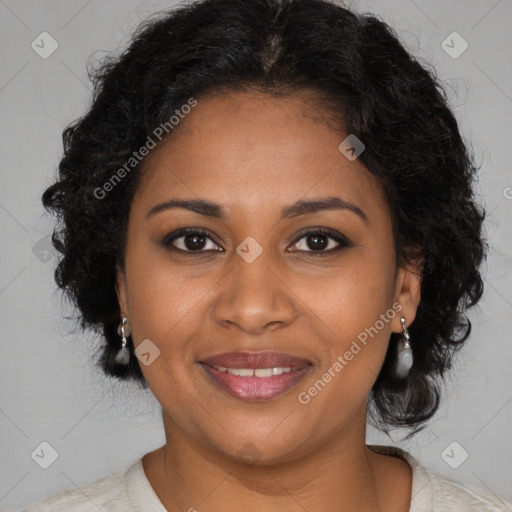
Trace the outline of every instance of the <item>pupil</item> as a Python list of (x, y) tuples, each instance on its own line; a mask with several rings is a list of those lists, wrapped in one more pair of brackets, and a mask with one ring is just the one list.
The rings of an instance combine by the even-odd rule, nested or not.
[[(185, 238), (185, 244), (187, 248), (192, 250), (195, 249), (200, 249), (204, 247), (205, 241), (205, 237), (201, 235), (187, 235)], [(189, 241), (192, 240), (192, 242)]]
[[(311, 249), (323, 249), (328, 246), (327, 245), (326, 238), (324, 235), (312, 234), (314, 235), (309, 235), (308, 237), (308, 244)], [(314, 240), (313, 244), (309, 243), (310, 240)]]

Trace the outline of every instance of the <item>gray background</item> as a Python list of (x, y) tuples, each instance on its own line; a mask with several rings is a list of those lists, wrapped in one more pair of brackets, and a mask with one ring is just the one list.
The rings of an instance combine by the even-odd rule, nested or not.
[[(52, 274), (57, 258), (46, 242), (52, 225), (39, 204), (42, 191), (52, 181), (61, 152), (61, 132), (66, 125), (86, 111), (91, 92), (85, 66), (88, 57), (97, 58), (128, 43), (131, 30), (154, 11), (174, 5), (171, 1), (29, 0), (0, 0), (0, 56), (1, 155), (0, 220), (1, 245), (0, 290), (1, 383), (0, 414), (1, 447), (0, 468), (0, 510), (14, 511), (31, 502), (62, 489), (83, 484), (114, 471), (121, 470), (147, 452), (163, 444), (164, 438), (158, 406), (151, 395), (101, 376), (91, 362), (90, 352), (99, 342), (93, 336), (70, 332), (73, 322), (62, 319), (72, 311), (55, 291)], [(512, 322), (512, 195), (511, 152), (512, 86), (511, 82), (512, 0), (449, 1), (438, 0), (351, 1), (355, 10), (379, 13), (399, 34), (415, 55), (432, 63), (446, 85), (464, 136), (471, 141), (482, 168), (479, 191), (488, 213), (487, 234), (492, 246), (485, 272), (486, 288), (482, 302), (470, 315), (475, 330), (448, 381), (442, 406), (431, 426), (409, 442), (401, 442), (398, 433), (390, 440), (369, 430), (369, 442), (400, 445), (433, 469), (455, 478), (488, 488), (512, 501), (512, 437), (509, 432), (512, 416), (511, 338)], [(30, 455), (46, 440), (57, 451), (58, 457), (48, 469), (41, 468)], [(44, 60), (30, 45), (45, 30), (59, 43), (56, 51)], [(465, 52), (453, 59), (441, 45), (454, 30), (469, 44)], [(446, 40), (452, 54), (463, 49), (461, 39)]]

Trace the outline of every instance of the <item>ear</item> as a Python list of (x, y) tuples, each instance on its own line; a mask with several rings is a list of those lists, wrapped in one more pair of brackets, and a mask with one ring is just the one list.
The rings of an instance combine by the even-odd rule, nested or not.
[(126, 280), (126, 276), (124, 270), (120, 265), (116, 265), (116, 281), (115, 286), (118, 299), (121, 316), (128, 316), (128, 298)]
[(424, 259), (418, 259), (406, 267), (399, 267), (395, 281), (395, 286), (394, 303), (398, 303), (403, 307), (393, 319), (391, 323), (392, 331), (398, 333), (404, 332), (399, 318), (404, 317), (406, 321), (406, 327), (412, 324), (416, 315), (418, 306), (421, 298), (421, 291), (422, 275)]

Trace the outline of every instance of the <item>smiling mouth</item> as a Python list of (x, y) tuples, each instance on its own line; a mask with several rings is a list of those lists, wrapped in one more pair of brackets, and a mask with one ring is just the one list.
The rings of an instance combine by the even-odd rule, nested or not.
[(292, 371), (292, 367), (284, 367), (262, 368), (252, 369), (254, 368), (228, 368), (220, 366), (214, 366), (215, 369), (221, 372), (227, 372), (233, 375), (244, 377), (250, 377), (254, 376), (260, 378), (266, 378), (285, 373), (289, 373)]
[(248, 401), (258, 401), (269, 400), (283, 394), (296, 386), (313, 367), (310, 361), (290, 355), (274, 352), (249, 353), (245, 352), (234, 352), (225, 354), (220, 354), (199, 362), (211, 383), (221, 390), (236, 398)]

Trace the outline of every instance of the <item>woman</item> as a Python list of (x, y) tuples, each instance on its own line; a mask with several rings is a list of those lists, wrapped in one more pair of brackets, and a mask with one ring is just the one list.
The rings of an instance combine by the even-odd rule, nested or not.
[(64, 131), (65, 150), (57, 182), (44, 192), (43, 203), (63, 219), (53, 239), (63, 256), (55, 275), (58, 284), (78, 306), (84, 327), (101, 328), (106, 342), (100, 365), (107, 374), (138, 381), (150, 389), (162, 406), (166, 443), (121, 472), (47, 498), (26, 510), (178, 511), (283, 510), (431, 511), (510, 510), (510, 504), (488, 491), (459, 484), (426, 468), (402, 449), (365, 445), (366, 418), (385, 431), (402, 426), (415, 433), (432, 417), (439, 405), (439, 383), (471, 330), (465, 311), (480, 300), (483, 284), (479, 270), (487, 248), (481, 236), (484, 213), (475, 202), (472, 184), (477, 170), (435, 76), (409, 55), (387, 25), (370, 15), (358, 15), (327, 0), (201, 0), (145, 23), (122, 56), (105, 62), (95, 77), (95, 99), (89, 112)]

